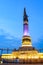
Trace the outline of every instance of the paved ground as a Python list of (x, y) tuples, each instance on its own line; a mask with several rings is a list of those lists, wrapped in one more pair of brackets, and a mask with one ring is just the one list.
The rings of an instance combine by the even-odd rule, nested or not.
[(43, 64), (12, 64), (14, 63), (10, 64), (12, 63), (8, 63), (6, 64), (0, 64), (1, 65), (43, 65)]

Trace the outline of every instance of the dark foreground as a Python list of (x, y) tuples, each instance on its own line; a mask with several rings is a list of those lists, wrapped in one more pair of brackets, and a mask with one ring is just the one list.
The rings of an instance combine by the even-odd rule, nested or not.
[(1, 65), (43, 65), (43, 64), (19, 64), (7, 63), (2, 63), (4, 64), (0, 64)]

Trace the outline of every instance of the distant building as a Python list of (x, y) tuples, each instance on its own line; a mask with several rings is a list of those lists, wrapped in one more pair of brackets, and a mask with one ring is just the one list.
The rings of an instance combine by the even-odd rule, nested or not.
[(10, 54), (2, 54), (2, 56), (1, 57), (3, 62), (11, 62), (18, 63), (16, 62), (23, 63), (38, 63), (43, 62), (43, 53), (40, 53), (33, 47), (32, 46), (31, 38), (28, 31), (29, 31), (28, 22), (28, 17), (26, 13), (26, 9), (24, 7), (24, 11), (23, 22), (23, 33), (22, 42), (22, 46), (17, 50), (12, 51), (12, 53)]

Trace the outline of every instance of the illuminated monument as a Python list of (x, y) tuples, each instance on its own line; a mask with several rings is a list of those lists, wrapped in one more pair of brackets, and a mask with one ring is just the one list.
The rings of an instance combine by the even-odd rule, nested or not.
[(1, 61), (4, 62), (4, 61), (7, 62), (14, 62), (15, 64), (15, 61), (21, 63), (43, 63), (43, 53), (39, 53), (33, 46), (32, 48), (31, 39), (31, 38), (28, 31), (29, 31), (28, 27), (29, 29), (28, 24), (28, 16), (27, 16), (25, 8), (24, 7), (24, 11), (23, 22), (23, 33), (22, 42), (22, 46), (18, 48), (20, 49), (12, 51), (12, 53), (10, 54), (2, 54), (1, 58), (2, 58), (3, 61)]
[(29, 34), (28, 29), (29, 31), (28, 26), (28, 17), (26, 13), (26, 9), (24, 7), (24, 11), (23, 22), (23, 35), (24, 33), (22, 41), (22, 46), (32, 46), (31, 41), (31, 39), (29, 35), (28, 36), (28, 32)]

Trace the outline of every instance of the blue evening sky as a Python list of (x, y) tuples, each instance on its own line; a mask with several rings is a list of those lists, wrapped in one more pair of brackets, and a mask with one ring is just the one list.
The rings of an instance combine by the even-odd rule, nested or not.
[(22, 41), (23, 31), (23, 11), (25, 6), (26, 8), (27, 15), (30, 17), (28, 17), (29, 21), (29, 31), (32, 41), (32, 45), (35, 47), (39, 48), (43, 48), (43, 0), (0, 0), (0, 48), (9, 48), (7, 47), (12, 48), (17, 48), (22, 45)]

